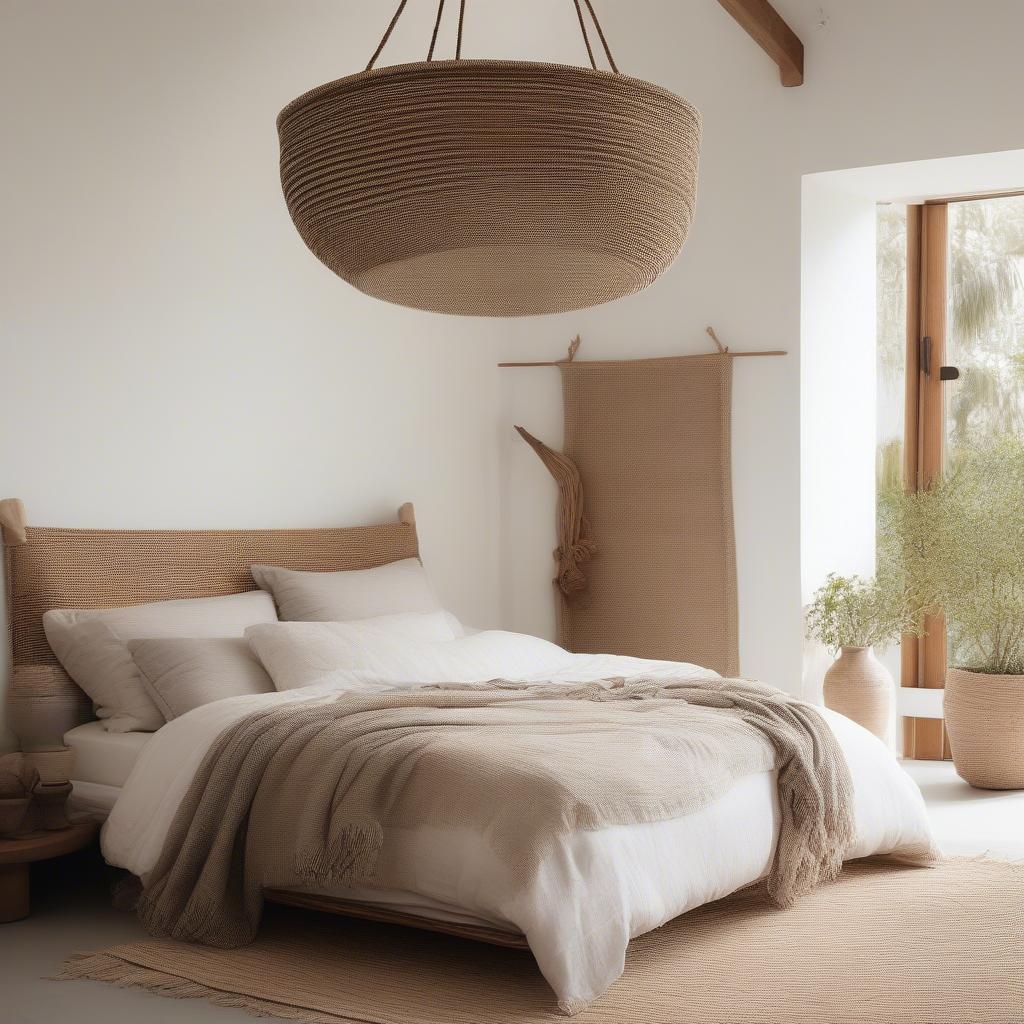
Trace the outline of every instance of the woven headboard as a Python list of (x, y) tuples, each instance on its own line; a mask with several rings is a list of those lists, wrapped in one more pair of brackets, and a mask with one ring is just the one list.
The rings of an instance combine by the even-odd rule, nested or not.
[(93, 608), (123, 606), (170, 599), (220, 596), (256, 589), (248, 567), (252, 564), (271, 564), (299, 570), (323, 571), (363, 569), (419, 555), (413, 505), (403, 504), (394, 523), (344, 528), (237, 530), (130, 530), (74, 529), (27, 526), (23, 504), (18, 499), (4, 499), (0, 506), (14, 672), (14, 691), (19, 679), (32, 690), (45, 685), (57, 686), (66, 680), (46, 639), (41, 622), (43, 613), (52, 608)]

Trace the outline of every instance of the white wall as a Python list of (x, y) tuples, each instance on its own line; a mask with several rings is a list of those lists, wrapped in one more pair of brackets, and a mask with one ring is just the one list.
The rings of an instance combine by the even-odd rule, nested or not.
[[(802, 192), (801, 455), (801, 541), (802, 595), (806, 602), (828, 572), (872, 574), (875, 563), (875, 461), (877, 441), (876, 404), (877, 389), (875, 321), (877, 203), (892, 201), (916, 201), (935, 196), (997, 192), (1012, 182), (1024, 182), (1024, 149), (1004, 152), (941, 158), (804, 175)], [(810, 697), (820, 695), (822, 677), (832, 654), (808, 642), (805, 652), (803, 692)], [(893, 648), (884, 657), (894, 676), (899, 674), (899, 652)], [(941, 710), (941, 690), (930, 695)]]
[[(787, 348), (790, 358), (738, 361), (734, 413), (734, 467), (742, 671), (795, 691), (802, 689), (801, 529), (809, 540), (804, 584), (828, 569), (830, 527), (841, 523), (869, 545), (873, 534), (874, 395), (858, 398), (867, 408), (842, 403), (843, 384), (873, 384), (873, 266), (863, 268), (872, 292), (838, 293), (831, 334), (826, 319), (812, 325), (824, 350), (807, 352), (809, 386), (818, 387), (816, 371), (840, 342), (854, 344), (843, 364), (830, 367), (832, 389), (804, 400), (827, 414), (816, 427), (815, 451), (801, 482), (800, 452), (801, 310), (801, 186), (803, 175), (834, 169), (1016, 148), (1024, 142), (1018, 99), (1024, 89), (1024, 70), (1016, 51), (1024, 29), (1024, 5), (1012, 0), (776, 0), (776, 6), (805, 41), (807, 81), (801, 89), (781, 89), (775, 68), (714, 2), (697, 0), (685, 3), (601, 4), (622, 66), (682, 93), (702, 110), (705, 124), (697, 218), (680, 260), (643, 294), (580, 314), (534, 322), (513, 322), (501, 353), (507, 358), (557, 357), (577, 330), (584, 336), (583, 358), (707, 351), (704, 326), (712, 323), (728, 344), (745, 348)], [(555, 444), (562, 431), (556, 370), (508, 370), (502, 381), (503, 531), (507, 588), (503, 608), (508, 624), (540, 633), (553, 630), (551, 604), (537, 599), (550, 587), (554, 486), (538, 462), (506, 424), (516, 421)], [(872, 221), (857, 212), (848, 235), (830, 239), (842, 260), (871, 260)], [(837, 550), (835, 569), (865, 568), (865, 553)], [(822, 524), (838, 508), (843, 519)], [(800, 486), (809, 488), (802, 512)]]
[(873, 575), (875, 548), (876, 409), (875, 283), (876, 231), (874, 200), (849, 192), (828, 173), (804, 178), (802, 210), (801, 435), (801, 593), (806, 602), (828, 573)]
[[(704, 128), (697, 216), (679, 260), (656, 284), (639, 294), (599, 308), (536, 321), (509, 321), (501, 351), (505, 358), (558, 358), (577, 331), (584, 340), (578, 358), (638, 357), (714, 351), (703, 330), (710, 323), (725, 343), (735, 348), (785, 348), (790, 357), (738, 360), (735, 365), (733, 470), (738, 564), (742, 671), (785, 683), (800, 679), (799, 496), (799, 182), (795, 112), (800, 92), (781, 88), (776, 69), (715, 2), (600, 4), (620, 67), (672, 88), (702, 110)], [(548, 443), (559, 444), (562, 427), (557, 370), (503, 370), (502, 503), (506, 582), (504, 616), (511, 627), (551, 635), (554, 625), (551, 594), (555, 486), (546, 471), (510, 427), (519, 422)]]
[[(307, 87), (362, 67), (393, 8), (370, 0), (0, 0), (0, 166), (2, 399), (0, 403), (0, 494), (21, 496), (37, 524), (155, 526), (323, 524), (377, 520), (407, 498), (417, 503), (425, 556), (448, 603), (467, 620), (550, 633), (554, 485), (511, 429), (515, 421), (555, 444), (561, 429), (556, 371), (496, 371), (497, 358), (556, 357), (579, 331), (588, 357), (703, 351), (708, 322), (734, 347), (788, 347), (790, 358), (737, 363), (734, 465), (743, 670), (795, 689), (800, 674), (800, 199), (803, 173), (1021, 146), (1019, 39), (1024, 31), (1024, 5), (1012, 0), (776, 0), (807, 45), (807, 84), (782, 90), (773, 66), (713, 0), (603, 0), (598, 7), (622, 69), (674, 88), (699, 106), (706, 120), (698, 216), (680, 261), (645, 293), (585, 313), (518, 321), (463, 320), (419, 314), (371, 301), (336, 280), (300, 244), (279, 195), (274, 117), (282, 105)], [(582, 57), (570, 0), (469, 0), (465, 54), (576, 61)], [(434, 4), (416, 0), (383, 60), (412, 60), (425, 52)]]
[[(275, 117), (282, 106), (305, 89), (364, 65), (381, 32), (383, 7), (375, 3), (190, 0), (5, 1), (0, 9), (0, 225), (0, 346), (0, 496), (20, 496), (38, 525), (154, 527), (340, 525), (391, 519), (402, 501), (415, 501), (424, 558), (447, 605), (471, 623), (497, 624), (499, 611), (496, 544), (498, 408), (495, 329), (491, 322), (426, 315), (373, 301), (341, 283), (307, 251), (290, 222), (280, 191)], [(397, 60), (413, 59), (412, 38), (429, 32), (427, 10), (417, 10), (389, 52)]]

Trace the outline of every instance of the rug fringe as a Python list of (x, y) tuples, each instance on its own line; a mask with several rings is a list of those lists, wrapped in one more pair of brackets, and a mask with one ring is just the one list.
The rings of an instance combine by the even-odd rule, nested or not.
[(978, 854), (965, 854), (947, 855), (936, 861), (933, 866), (940, 866), (951, 863), (994, 865), (1004, 866), (1011, 865), (1024, 872), (1024, 860), (997, 856), (988, 851)]
[(215, 1005), (243, 1009), (251, 1016), (259, 1018), (274, 1017), (311, 1024), (365, 1024), (360, 1021), (303, 1007), (270, 1001), (251, 996), (223, 991), (152, 969), (141, 967), (116, 956), (101, 953), (75, 953), (69, 957), (53, 980), (91, 980), (109, 983), (121, 988), (139, 987), (165, 998), (183, 999), (202, 998)]

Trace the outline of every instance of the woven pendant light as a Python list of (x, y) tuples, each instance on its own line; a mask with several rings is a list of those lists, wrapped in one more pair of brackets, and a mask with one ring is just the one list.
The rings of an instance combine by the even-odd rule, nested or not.
[(379, 299), (421, 309), (461, 315), (512, 316), (553, 313), (586, 308), (635, 292), (652, 283), (679, 254), (694, 212), (701, 118), (693, 106), (665, 89), (619, 73), (590, 1), (585, 0), (612, 70), (597, 70), (580, 3), (574, 0), (591, 68), (532, 62), (460, 59), (465, 0), (461, 1), (456, 59), (432, 60), (444, 3), (440, 1), (427, 61), (374, 69), (374, 64), (408, 0), (402, 0), (366, 71), (318, 87), (291, 102), (278, 116), (282, 184), (289, 212), (305, 244), (325, 265), (356, 288)]

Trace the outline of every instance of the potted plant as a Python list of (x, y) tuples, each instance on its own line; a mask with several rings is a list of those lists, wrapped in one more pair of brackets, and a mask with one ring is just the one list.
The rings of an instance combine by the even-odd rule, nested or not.
[(1003, 789), (1024, 788), (1024, 440), (1009, 435), (986, 449), (972, 449), (958, 456), (943, 478), (929, 489), (915, 493), (886, 495), (882, 503), (882, 536), (922, 606), (944, 612), (948, 634), (949, 664), (944, 698), (946, 726), (956, 770), (970, 784), (980, 788)]
[(901, 633), (918, 631), (919, 613), (902, 578), (886, 572), (868, 581), (858, 577), (829, 574), (824, 585), (816, 591), (806, 617), (808, 636), (840, 654), (824, 676), (824, 695), (826, 706), (851, 718), (885, 741), (888, 735), (893, 685), (893, 678), (875, 655), (875, 647), (885, 646)]

